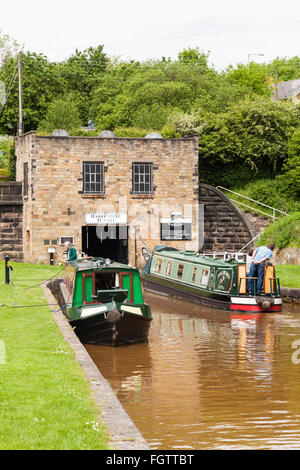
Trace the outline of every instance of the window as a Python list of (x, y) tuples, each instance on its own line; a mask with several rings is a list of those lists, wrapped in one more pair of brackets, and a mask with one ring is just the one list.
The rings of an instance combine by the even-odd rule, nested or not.
[(160, 273), (161, 271), (162, 261), (159, 257), (156, 261), (155, 268), (155, 272)]
[(178, 278), (182, 278), (183, 276), (184, 266), (183, 264), (179, 264), (178, 268), (177, 275)]
[(192, 278), (192, 282), (195, 282), (196, 281), (197, 267), (194, 267), (193, 269)]
[(72, 246), (73, 244), (74, 246), (74, 237), (72, 236), (62, 236), (61, 238), (60, 236), (59, 243), (60, 245), (64, 245), (66, 242), (70, 242)]
[(206, 287), (208, 283), (209, 277), (209, 270), (207, 269), (203, 269), (202, 272), (200, 280), (200, 285), (204, 286)]
[(153, 192), (152, 170), (153, 164), (151, 163), (133, 163), (132, 168), (132, 192), (135, 194), (152, 194)]
[(172, 262), (170, 261), (168, 261), (166, 267), (165, 274), (170, 275), (172, 266)]
[(96, 163), (92, 162), (83, 162), (83, 194), (104, 194), (104, 162), (98, 162)]

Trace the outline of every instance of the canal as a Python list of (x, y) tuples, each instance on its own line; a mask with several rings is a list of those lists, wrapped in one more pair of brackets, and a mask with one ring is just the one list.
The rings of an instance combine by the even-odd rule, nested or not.
[(232, 315), (228, 312), (219, 311), (154, 294), (147, 293), (145, 301), (151, 305), (153, 317), (148, 343), (115, 348), (87, 345), (86, 348), (103, 375), (108, 381), (131, 418), (150, 445), (151, 449), (174, 450), (199, 449), (300, 449), (300, 312), (287, 305), (282, 313), (245, 316)]

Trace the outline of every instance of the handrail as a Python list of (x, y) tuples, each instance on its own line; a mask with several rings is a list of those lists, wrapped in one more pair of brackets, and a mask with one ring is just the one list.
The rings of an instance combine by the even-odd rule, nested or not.
[(240, 197), (244, 198), (253, 202), (257, 204), (261, 205), (270, 209), (273, 211), (273, 215), (271, 215), (258, 209), (254, 208), (234, 199), (228, 198), (231, 200), (236, 203), (255, 211), (260, 212), (260, 213), (277, 220), (279, 218), (275, 216), (276, 211), (277, 212), (278, 212), (285, 215), (289, 215), (289, 214), (285, 212), (270, 206), (266, 204), (248, 197), (239, 193), (233, 191), (227, 188), (221, 186), (217, 186), (216, 189), (221, 189), (227, 191)]

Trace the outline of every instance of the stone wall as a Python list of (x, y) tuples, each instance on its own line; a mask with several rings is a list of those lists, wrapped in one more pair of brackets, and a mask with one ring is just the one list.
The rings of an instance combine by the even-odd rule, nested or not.
[(252, 232), (243, 215), (235, 205), (219, 190), (211, 186), (201, 183), (199, 186), (199, 203), (204, 205), (204, 237), (202, 251), (206, 252), (219, 251), (235, 251), (239, 250), (253, 238)]
[[(129, 229), (129, 262), (135, 265), (135, 254), (134, 225), (138, 226), (137, 249), (139, 266), (144, 264), (141, 254), (142, 246), (151, 248), (160, 243), (160, 218), (170, 217), (170, 212), (179, 212), (188, 217), (192, 214), (185, 214), (186, 205), (194, 210), (192, 229), (192, 241), (168, 241), (167, 244), (183, 249), (198, 249), (198, 227), (196, 218), (198, 199), (198, 137), (193, 137), (178, 139), (146, 138), (142, 139), (120, 138), (37, 136), (35, 132), (30, 132), (16, 139), (16, 181), (23, 181), (24, 163), (28, 163), (28, 195), (24, 196), (24, 222), (23, 231), (25, 260), (33, 262), (49, 262), (48, 247), (44, 240), (56, 240), (63, 236), (74, 236), (77, 250), (81, 249), (82, 228), (85, 224), (85, 213), (97, 213), (126, 212)], [(153, 162), (154, 194), (144, 196), (132, 194), (132, 162)], [(104, 162), (105, 195), (88, 195), (83, 193), (83, 164), (85, 162)], [(55, 262), (62, 258), (64, 247), (56, 245)]]
[(0, 259), (4, 259), (7, 254), (12, 260), (23, 261), (23, 246), (22, 223), (22, 213), (23, 209), (22, 194), (22, 183), (10, 182), (0, 182)]

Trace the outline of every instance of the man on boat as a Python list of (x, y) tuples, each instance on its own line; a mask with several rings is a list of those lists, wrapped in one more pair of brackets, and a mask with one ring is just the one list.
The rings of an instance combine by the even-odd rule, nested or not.
[(76, 249), (73, 245), (72, 247), (71, 244), (68, 240), (65, 244), (66, 249), (65, 253), (67, 257), (66, 256), (66, 261), (76, 260), (77, 258), (77, 254)]
[(252, 257), (252, 261), (247, 281), (247, 285), (248, 293), (252, 295), (254, 294), (254, 279), (251, 278), (257, 278), (257, 282), (256, 295), (260, 295), (262, 290), (263, 281), (264, 275), (264, 269), (266, 262), (270, 260), (272, 256), (275, 245), (272, 243), (266, 246), (261, 246), (254, 250)]

